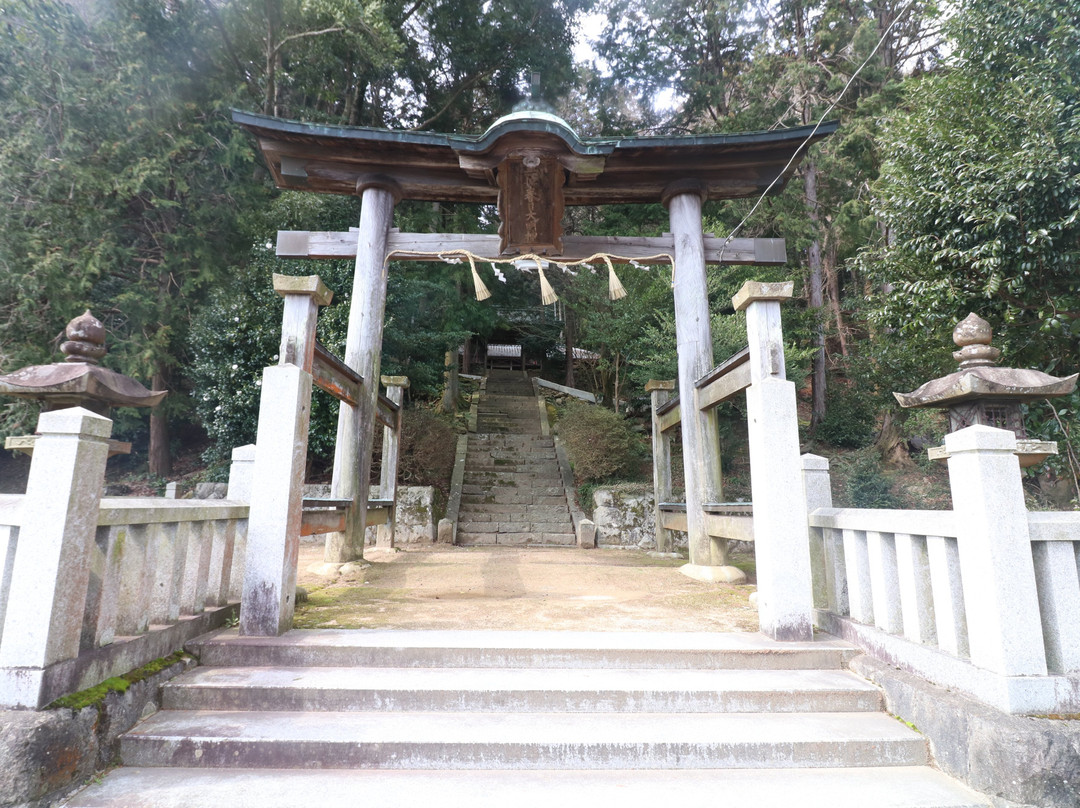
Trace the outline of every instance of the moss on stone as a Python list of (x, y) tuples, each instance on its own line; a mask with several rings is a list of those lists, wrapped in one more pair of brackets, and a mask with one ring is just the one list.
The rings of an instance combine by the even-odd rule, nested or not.
[(154, 660), (141, 667), (117, 677), (112, 677), (93, 687), (61, 697), (49, 704), (45, 709), (54, 709), (65, 708), (77, 710), (92, 706), (100, 708), (108, 694), (113, 692), (122, 693), (126, 692), (130, 686), (146, 679), (189, 657), (184, 651), (178, 651), (170, 655)]

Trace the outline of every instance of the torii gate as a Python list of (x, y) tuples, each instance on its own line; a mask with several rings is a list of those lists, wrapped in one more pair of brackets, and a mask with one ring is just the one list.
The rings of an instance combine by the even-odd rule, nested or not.
[[(694, 401), (695, 382), (714, 367), (705, 271), (707, 263), (770, 265), (787, 263), (783, 239), (722, 239), (704, 236), (702, 225), (702, 202), (780, 192), (807, 147), (835, 131), (837, 123), (767, 132), (670, 137), (579, 138), (565, 121), (549, 112), (527, 109), (502, 117), (481, 136), (473, 136), (311, 124), (234, 111), (233, 120), (254, 135), (279, 188), (361, 196), (359, 231), (344, 233), (281, 232), (278, 238), (278, 256), (356, 259), (344, 362), (364, 379), (378, 379), (389, 260), (438, 260), (439, 255), (463, 250), (478, 260), (502, 261), (528, 253), (566, 264), (600, 254), (646, 263), (672, 263), (680, 397)], [(718, 435), (714, 410), (682, 418), (690, 575), (720, 581), (726, 576), (726, 543), (707, 534), (703, 504), (721, 500)], [(357, 407), (340, 409), (333, 479), (333, 497), (353, 501), (346, 530), (327, 539), (327, 562), (346, 562), (362, 556), (372, 446), (378, 390), (368, 384)], [(663, 202), (669, 212), (672, 233), (659, 238), (563, 236), (561, 222), (565, 205)], [(498, 236), (400, 233), (392, 228), (393, 208), (401, 200), (497, 204), (501, 222)], [(762, 629), (773, 636), (794, 639), (810, 630), (805, 615), (778, 614), (762, 619)], [(267, 626), (267, 634), (287, 629), (278, 619)]]

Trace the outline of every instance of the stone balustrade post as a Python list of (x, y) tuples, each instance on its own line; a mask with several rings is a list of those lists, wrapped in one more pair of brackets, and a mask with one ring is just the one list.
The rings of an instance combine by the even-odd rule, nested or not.
[[(835, 566), (830, 570), (830, 550), (823, 530), (810, 528), (809, 532), (810, 548), (810, 559), (814, 607), (824, 609), (830, 607), (830, 593), (838, 588), (835, 579)], [(827, 458), (811, 454), (805, 454), (801, 456), (803, 485), (806, 498), (808, 515), (819, 508), (832, 508), (830, 464)]]
[(1015, 435), (1010, 431), (975, 425), (944, 436), (956, 523), (959, 560), (972, 664), (1005, 676), (1046, 675), (1047, 667), (1033, 558)]
[(394, 501), (388, 521), (377, 528), (376, 541), (377, 546), (390, 548), (394, 547), (394, 538), (396, 515), (396, 488), (401, 436), (403, 421), (403, 404), (404, 390), (408, 388), (410, 383), (406, 376), (382, 376), (380, 381), (387, 389), (387, 398), (398, 406), (395, 429), (384, 426), (379, 498)]
[(795, 385), (786, 379), (780, 302), (793, 296), (793, 283), (746, 283), (732, 301), (736, 310), (746, 312), (751, 384), (746, 392), (755, 546), (758, 586), (758, 606), (761, 631), (778, 640), (812, 640), (812, 611), (813, 602), (810, 558), (807, 495), (802, 478)]
[(671, 454), (671, 437), (662, 433), (656, 410), (668, 402), (676, 384), (673, 380), (660, 381), (651, 380), (646, 383), (646, 391), (651, 394), (653, 471), (655, 536), (656, 550), (660, 552), (670, 552), (672, 547), (672, 531), (664, 528), (660, 504), (670, 500), (672, 495)]
[(22, 508), (22, 522), (14, 557), (0, 649), (0, 707), (42, 708), (49, 666), (78, 657), (91, 572), (90, 555), (95, 540), (112, 421), (81, 407), (41, 413), (38, 423), (38, 434)]
[(231, 501), (250, 503), (251, 489), (256, 447), (253, 443), (234, 448), (231, 455), (231, 462), (227, 493), (227, 499)]
[(256, 446), (252, 471), (249, 515), (240, 616), (241, 635), (278, 636), (291, 627), (295, 604), (295, 591), (302, 512), (302, 491), (305, 471), (313, 378), (312, 368), (318, 307), (329, 304), (332, 295), (316, 276), (297, 278), (274, 275), (275, 290), (285, 298), (279, 365), (264, 369)]

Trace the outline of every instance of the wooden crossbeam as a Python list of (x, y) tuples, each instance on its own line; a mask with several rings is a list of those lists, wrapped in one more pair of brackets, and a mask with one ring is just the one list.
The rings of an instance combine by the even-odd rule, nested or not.
[[(393, 260), (432, 261), (432, 252), (466, 250), (477, 256), (493, 259), (505, 259), (512, 256), (500, 256), (500, 237), (496, 235), (470, 234), (406, 233), (390, 231), (387, 249)], [(654, 257), (660, 255), (674, 255), (674, 238), (670, 234), (661, 237), (585, 236), (566, 236), (563, 240), (563, 253), (551, 260), (581, 260), (600, 252), (635, 260), (643, 264), (668, 265), (669, 259)], [(354, 232), (302, 231), (278, 231), (277, 252), (278, 257), (322, 259), (344, 259), (356, 257), (358, 235)], [(785, 240), (738, 238), (729, 241), (707, 235), (704, 239), (706, 264), (781, 265), (787, 262)]]
[[(352, 500), (316, 498), (304, 498), (304, 509), (302, 513), (301, 537), (344, 531), (347, 515)], [(394, 501), (371, 499), (368, 503), (366, 524), (370, 526), (387, 524)]]
[(662, 434), (678, 426), (681, 422), (681, 409), (678, 399), (672, 399), (662, 408), (658, 408), (657, 413), (657, 417), (660, 430)]
[[(744, 391), (751, 383), (749, 359), (749, 348), (744, 348), (695, 382), (697, 407), (702, 411), (706, 411)], [(665, 433), (679, 425), (681, 421), (681, 406), (678, 398), (673, 398), (655, 410), (661, 433)]]
[(379, 394), (376, 412), (376, 420), (382, 425), (393, 430), (397, 430), (397, 413), (399, 409), (398, 405), (383, 394)]
[(358, 405), (363, 378), (349, 367), (320, 343), (316, 341), (313, 364), (313, 382), (321, 389), (338, 399), (352, 406)]

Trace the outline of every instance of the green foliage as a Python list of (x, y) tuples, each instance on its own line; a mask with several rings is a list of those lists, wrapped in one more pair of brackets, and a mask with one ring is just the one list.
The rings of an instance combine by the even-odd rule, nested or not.
[(581, 482), (620, 479), (637, 479), (641, 477), (645, 448), (641, 435), (634, 431), (629, 421), (620, 414), (599, 406), (571, 401), (558, 422), (559, 435), (567, 450), (577, 481)]
[[(150, 0), (123, 0), (98, 8), (84, 19), (70, 4), (48, 0), (13, 0), (0, 8), (0, 28), (8, 34), (0, 54), (0, 233), (0, 311), (0, 359), (6, 371), (28, 363), (53, 360), (48, 344), (69, 319), (89, 307), (107, 325), (109, 344), (108, 366), (147, 382), (182, 389), (187, 325), (236, 250), (234, 237), (241, 208), (251, 205), (259, 192), (250, 181), (253, 156), (243, 135), (226, 120), (223, 100), (208, 79), (212, 49), (203, 48), (203, 5), (192, 0), (170, 4), (170, 15)], [(185, 397), (173, 394), (163, 407), (175, 415), (185, 411)], [(0, 431), (26, 429), (24, 424), (7, 422)]]
[(878, 214), (889, 227), (890, 239), (860, 256), (860, 263), (887, 292), (873, 296), (870, 315), (888, 347), (902, 351), (926, 334), (940, 337), (971, 310), (993, 323), (997, 342), (1010, 364), (1074, 371), (1080, 366), (1080, 290), (1074, 281), (1080, 266), (1080, 19), (1075, 4), (1048, 0), (975, 0), (962, 6), (948, 24), (957, 48), (951, 68), (913, 83), (905, 105), (888, 123), (881, 140), (885, 160), (876, 190)]
[(877, 434), (876, 411), (872, 403), (857, 389), (834, 386), (833, 391), (828, 401), (827, 414), (814, 433), (814, 437), (834, 446), (849, 448), (862, 448), (873, 442)]
[(902, 507), (902, 502), (892, 491), (890, 480), (882, 470), (880, 459), (874, 449), (868, 448), (834, 461), (833, 472), (839, 484), (838, 506), (843, 507), (892, 509)]

